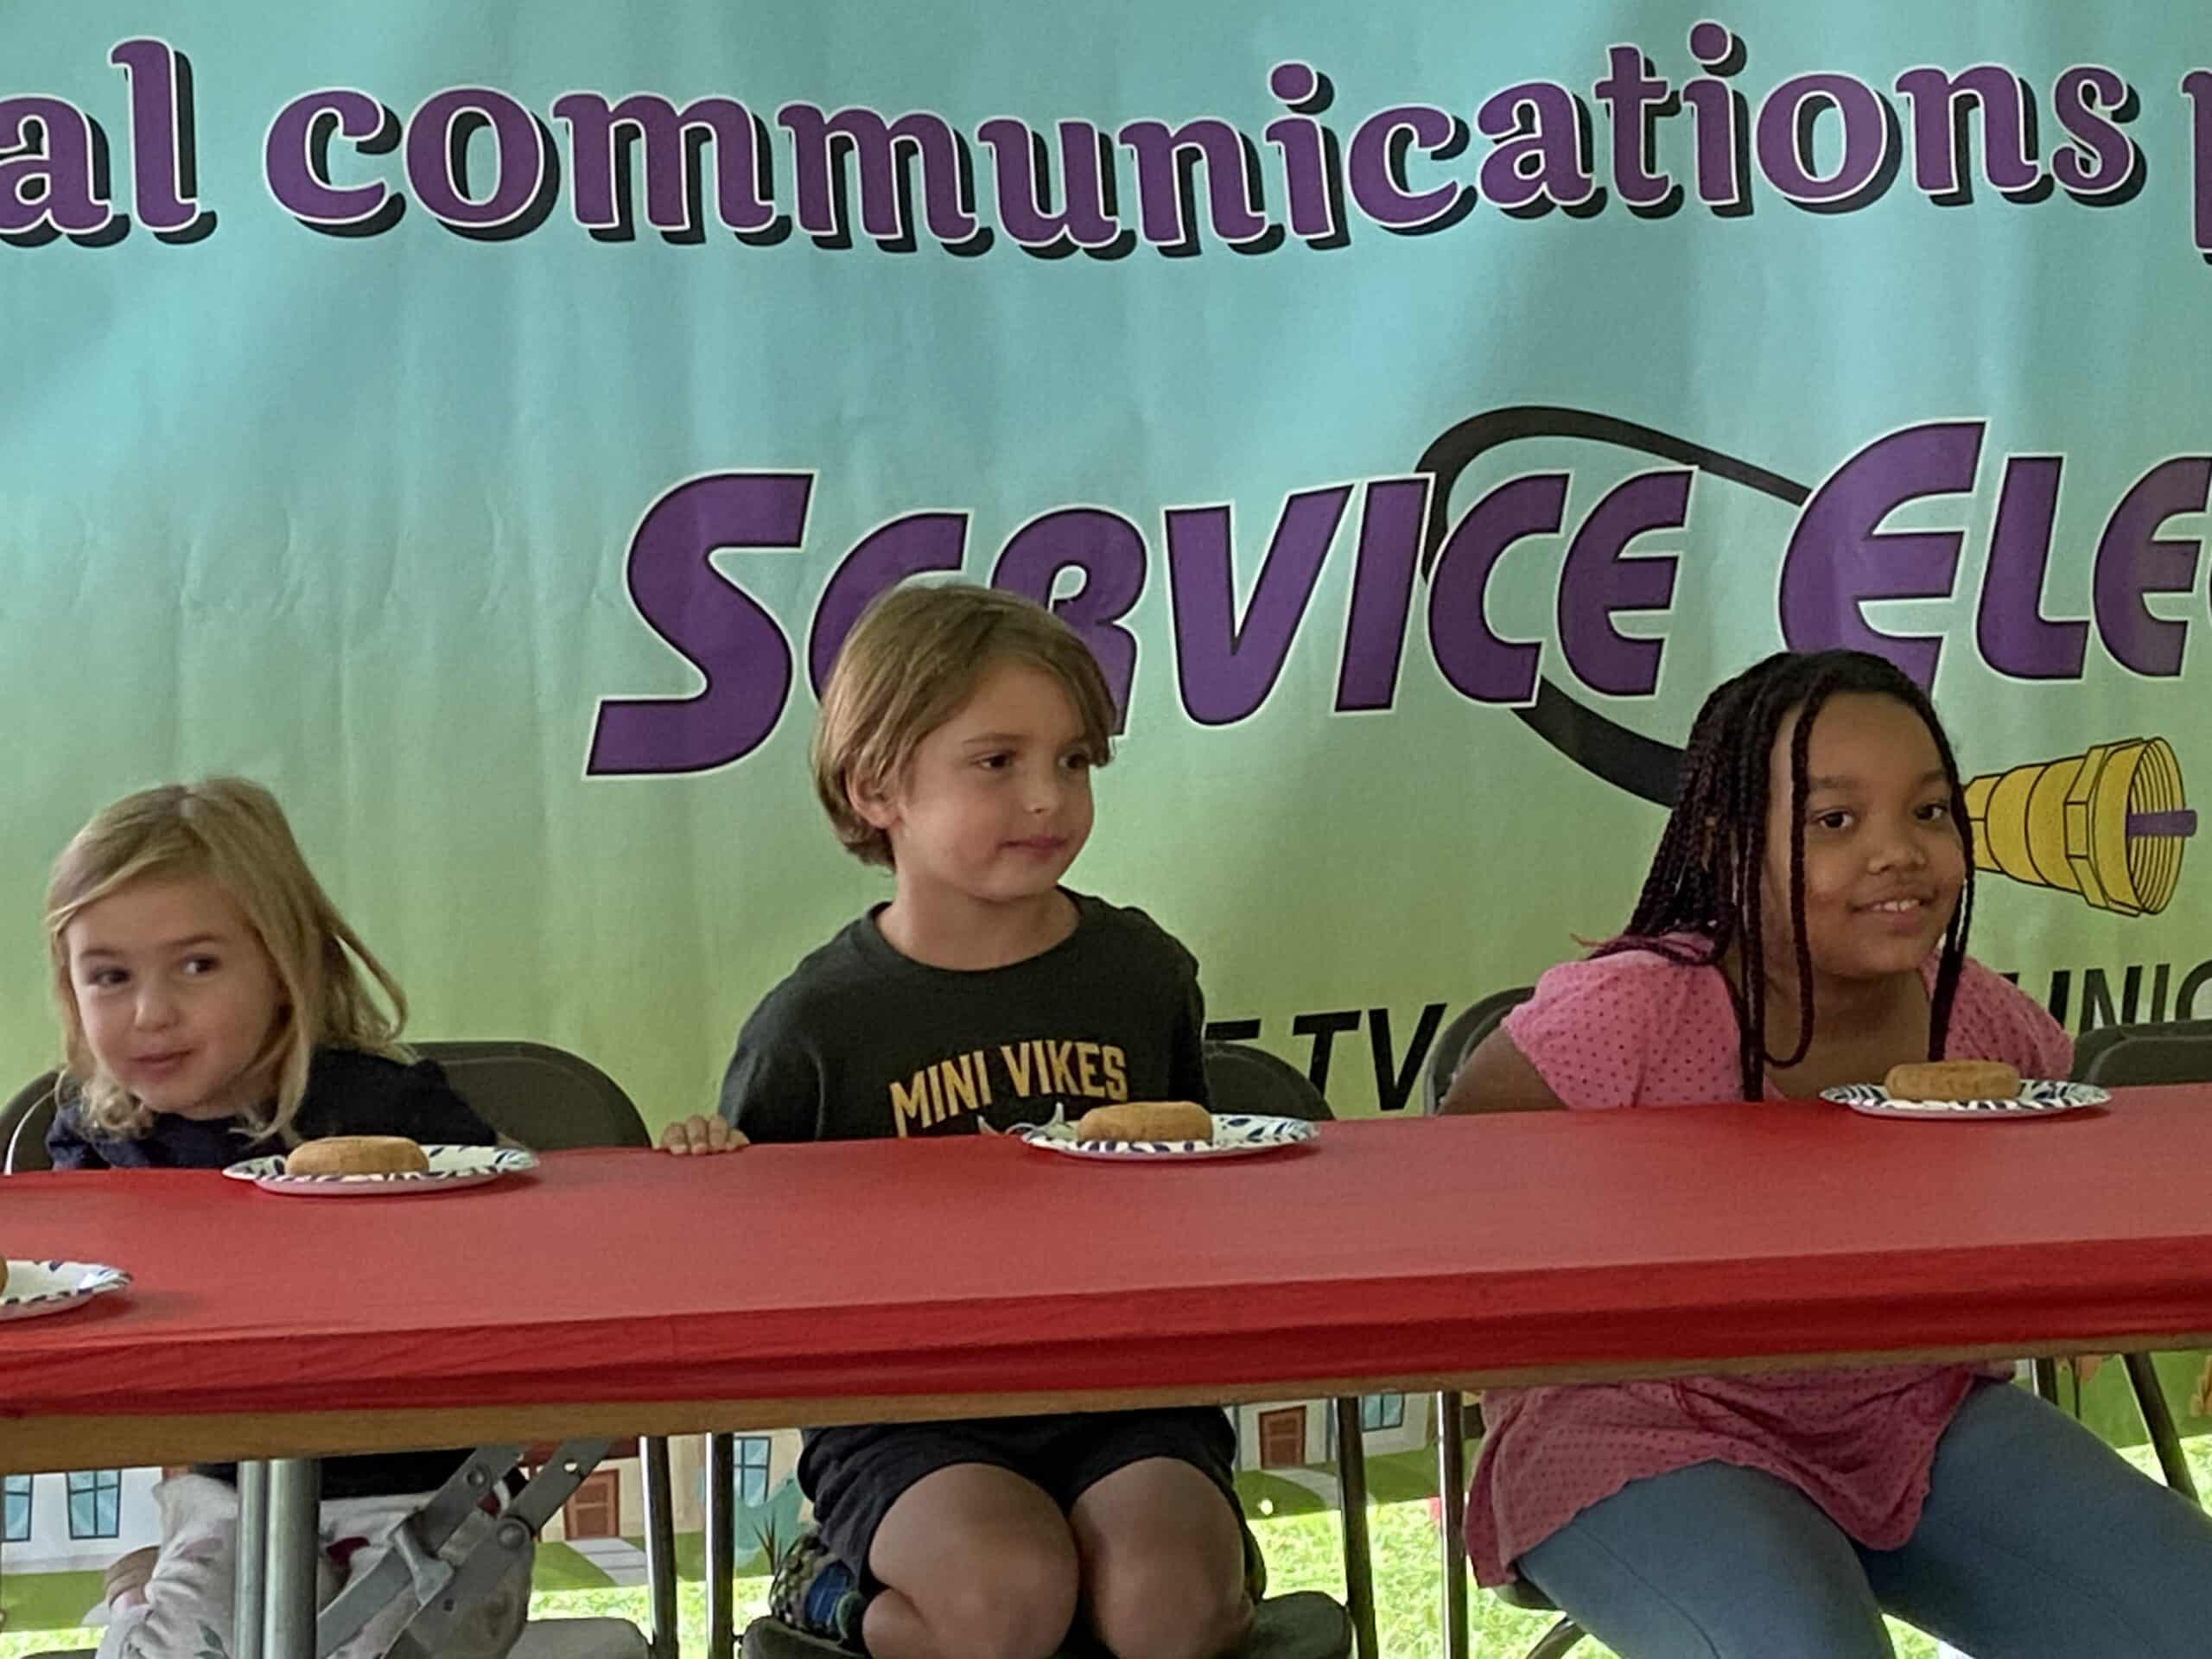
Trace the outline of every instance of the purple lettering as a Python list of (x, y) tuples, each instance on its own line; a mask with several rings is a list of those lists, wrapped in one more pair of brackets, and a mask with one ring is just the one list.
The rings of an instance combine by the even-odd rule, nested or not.
[(787, 699), (792, 678), (791, 646), (771, 614), (713, 567), (712, 556), (718, 549), (795, 550), (801, 546), (812, 480), (809, 474), (718, 474), (678, 484), (646, 510), (631, 542), (626, 570), (630, 596), (641, 619), (703, 677), (702, 689), (686, 698), (601, 698), (586, 768), (588, 777), (696, 772), (724, 766), (749, 753), (773, 730)]
[(1676, 566), (1675, 554), (1627, 556), (1628, 543), (1644, 532), (1681, 528), (1686, 524), (1693, 472), (1684, 469), (1649, 473), (1626, 480), (1607, 494), (1575, 534), (1566, 557), (1556, 601), (1560, 644), (1572, 671), (1592, 690), (1615, 696), (1649, 696), (1656, 688), (1663, 642), (1624, 636), (1613, 625), (1612, 617), (1624, 613), (1665, 611), (1672, 604)]
[[(1138, 654), (1138, 639), (1122, 622), (1141, 595), (1148, 564), (1142, 531), (1125, 517), (1101, 508), (1068, 507), (1048, 512), (1024, 525), (1006, 543), (991, 579), (995, 586), (1024, 594), (1048, 607), (1084, 639), (1098, 660), (1116, 702), (1118, 730), (1127, 720)], [(1084, 585), (1073, 595), (1054, 596), (1058, 575), (1069, 569), (1081, 573)]]
[(1205, 169), (1211, 227), (1222, 241), (1233, 247), (1258, 243), (1273, 229), (1262, 212), (1257, 158), (1245, 137), (1226, 120), (1202, 117), (1173, 130), (1160, 120), (1140, 120), (1123, 126), (1116, 136), (1135, 157), (1141, 235), (1147, 242), (1173, 253), (1196, 252), (1198, 244), (1194, 206), (1185, 202), (1181, 162), (1187, 152)]
[(1680, 194), (1670, 176), (1655, 170), (1656, 122), (1677, 110), (1680, 103), (1669, 82), (1655, 74), (1649, 57), (1636, 45), (1614, 45), (1608, 49), (1609, 73), (1594, 83), (1593, 94), (1610, 111), (1612, 188), (1624, 203), (1632, 208), (1649, 210), (1662, 207)]
[(1124, 232), (1109, 207), (1114, 163), (1108, 139), (1091, 123), (1065, 119), (1058, 124), (1065, 183), (1062, 208), (1054, 213), (1045, 205), (1052, 191), (1051, 168), (1043, 138), (1022, 122), (1001, 117), (983, 123), (978, 135), (994, 155), (999, 225), (1026, 251), (1039, 254), (1073, 246), (1089, 250), (1109, 249)]
[(1294, 233), (1310, 242), (1327, 242), (1342, 232), (1338, 207), (1338, 184), (1331, 157), (1332, 139), (1315, 115), (1328, 105), (1331, 96), (1328, 82), (1311, 65), (1294, 60), (1276, 64), (1269, 73), (1270, 91), (1294, 112), (1269, 122), (1264, 136), (1280, 149), (1283, 159), (1288, 224)]
[(809, 646), (810, 682), (818, 698), (824, 688), (836, 657), (853, 626), (872, 601), (907, 577), (925, 572), (959, 571), (964, 556), (967, 515), (960, 512), (925, 512), (903, 515), (870, 532), (854, 546), (833, 574), (816, 608)]
[(1790, 649), (1855, 648), (1886, 657), (1925, 688), (1934, 680), (1941, 650), (1940, 638), (1885, 635), (1867, 624), (1861, 607), (1870, 600), (1950, 596), (1963, 537), (1958, 531), (1883, 531), (1878, 526), (1904, 503), (1930, 496), (1964, 493), (1974, 488), (1985, 423), (1967, 421), (1923, 424), (1878, 438), (1847, 461), (1807, 501), (1785, 554), (1780, 585), (1781, 622)]
[(1334, 707), (1339, 712), (1388, 709), (1394, 706), (1430, 487), (1427, 477), (1372, 480), (1366, 486), (1343, 654)]
[(1707, 75), (1687, 82), (1680, 96), (1690, 111), (1695, 139), (1696, 188), (1699, 200), (1721, 217), (1733, 217), (1750, 212), (1748, 129), (1745, 99), (1723, 79), (1740, 69), (1744, 56), (1738, 39), (1722, 24), (1707, 20), (1694, 26), (1689, 35), (1690, 50)]
[(124, 72), (130, 96), (134, 212), (139, 223), (158, 235), (170, 238), (200, 229), (203, 216), (194, 198), (194, 120), (188, 63), (162, 40), (137, 38), (118, 43), (110, 53), (110, 62)]
[(1999, 672), (2023, 680), (2069, 680), (2080, 677), (2085, 657), (2088, 624), (2081, 620), (2054, 621), (2044, 618), (2040, 607), (2057, 508), (2063, 467), (2061, 456), (2013, 456), (2005, 467), (1977, 619), (1977, 642), (1983, 658)]
[(972, 172), (963, 140), (941, 116), (931, 111), (912, 111), (887, 124), (878, 112), (864, 107), (847, 108), (830, 117), (812, 103), (793, 102), (779, 110), (778, 121), (791, 137), (799, 226), (812, 237), (833, 242), (849, 234), (842, 204), (842, 149), (853, 152), (858, 164), (861, 229), (880, 245), (897, 251), (912, 249), (915, 240), (900, 181), (911, 157), (919, 158), (925, 217), (932, 237), (955, 251), (978, 251), (984, 232), (972, 210)]
[(2053, 155), (2052, 173), (2058, 184), (2077, 200), (2101, 204), (2139, 186), (2143, 170), (2142, 153), (2118, 124), (2132, 118), (2140, 102), (2121, 76), (2108, 68), (2094, 66), (2069, 67), (2056, 80), (2053, 98), (2055, 113), (2071, 140)]
[(1917, 67), (1899, 74), (1895, 86), (1909, 100), (1912, 116), (1915, 186), (1937, 202), (1962, 203), (1972, 200), (1972, 183), (1967, 173), (1966, 111), (1969, 105), (1980, 111), (1984, 172), (1992, 187), (2005, 195), (2019, 195), (2041, 183), (2044, 175), (2034, 152), (2035, 110), (2031, 93), (2022, 78), (2001, 66), (1985, 63), (1951, 76), (1937, 67)]
[(1478, 176), (1482, 195), (1508, 213), (1521, 214), (1543, 211), (1549, 207), (1579, 207), (1591, 202), (1596, 193), (1588, 152), (1586, 111), (1568, 88), (1548, 81), (1529, 81), (1505, 88), (1485, 100), (1476, 115), (1478, 130), (1497, 143), (1481, 165)]
[(1568, 487), (1568, 474), (1529, 474), (1501, 484), (1483, 498), (1460, 519), (1444, 544), (1431, 578), (1427, 626), (1433, 655), (1447, 681), (1466, 698), (1488, 704), (1525, 706), (1534, 700), (1541, 652), (1537, 644), (1506, 642), (1491, 631), (1484, 612), (1484, 596), (1492, 571), (1510, 546), (1529, 536), (1559, 532)]
[(2182, 90), (2192, 102), (2194, 238), (2196, 249), (2212, 261), (2212, 71), (2200, 69), (2190, 73), (2182, 81)]
[[(405, 168), (413, 196), (447, 228), (467, 232), (499, 232), (521, 225), (537, 205), (554, 163), (550, 137), (530, 111), (509, 94), (489, 87), (459, 87), (435, 92), (419, 105), (406, 124)], [(493, 137), (493, 186), (480, 199), (470, 194), (468, 153), (474, 134), (488, 129)]]
[[(1892, 156), (1890, 112), (1879, 96), (1862, 81), (1843, 73), (1809, 73), (1794, 77), (1773, 89), (1761, 105), (1756, 125), (1756, 145), (1761, 171), (1785, 198), (1802, 207), (1836, 210), (1859, 206), (1878, 193)], [(1833, 171), (1824, 175), (1815, 174), (1814, 130), (1823, 109), (1834, 109), (1842, 123), (1841, 150)]]
[(725, 97), (701, 98), (678, 111), (668, 99), (652, 93), (633, 94), (614, 105), (596, 92), (567, 92), (553, 104), (552, 113), (569, 127), (575, 218), (588, 230), (627, 231), (623, 200), (628, 181), (617, 172), (628, 167), (617, 137), (626, 128), (642, 141), (647, 222), (664, 234), (679, 235), (704, 228), (694, 224), (695, 134), (700, 159), (711, 153), (715, 168), (717, 214), (723, 226), (740, 234), (759, 233), (773, 225), (776, 210), (763, 191), (767, 181), (765, 130), (745, 105)]
[(2157, 533), (2171, 517), (2205, 512), (2212, 486), (2212, 457), (2191, 456), (2171, 459), (2153, 467), (2129, 490), (2113, 512), (2097, 548), (2093, 583), (2094, 607), (2100, 638), (2114, 658), (2133, 672), (2145, 677), (2172, 677), (2181, 673), (2187, 623), (2153, 616), (2144, 602), (2145, 595), (2186, 593), (2194, 586), (2202, 539), (2160, 539)]
[(311, 227), (339, 233), (365, 232), (390, 225), (404, 202), (380, 181), (349, 187), (334, 186), (327, 174), (327, 150), (333, 136), (346, 139), (366, 153), (387, 152), (397, 143), (398, 125), (395, 114), (369, 94), (351, 89), (325, 89), (303, 95), (287, 105), (271, 124), (264, 145), (264, 178), (273, 196), (294, 218)]
[(1205, 726), (1228, 725), (1246, 718), (1262, 705), (1281, 671), (1352, 490), (1351, 485), (1295, 493), (1287, 499), (1241, 622), (1236, 613), (1231, 510), (1227, 505), (1168, 510), (1166, 515), (1173, 625), (1182, 702), (1192, 719)]
[(1458, 212), (1471, 186), (1448, 181), (1419, 193), (1408, 191), (1403, 178), (1403, 156), (1409, 147), (1433, 156), (1452, 151), (1461, 141), (1460, 124), (1445, 111), (1427, 105), (1402, 105), (1381, 111), (1364, 120), (1355, 131), (1349, 151), (1348, 176), (1351, 197), (1367, 216), (1387, 229), (1414, 232), (1445, 222)]
[(92, 238), (106, 231), (115, 217), (99, 183), (105, 139), (94, 122), (73, 105), (56, 98), (32, 95), (0, 99), (0, 237), (35, 241), (57, 233)]

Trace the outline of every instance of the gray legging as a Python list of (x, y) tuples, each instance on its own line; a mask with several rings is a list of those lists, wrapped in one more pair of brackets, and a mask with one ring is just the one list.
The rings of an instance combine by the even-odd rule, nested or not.
[(1980, 1659), (2076, 1659), (2096, 1654), (2137, 1659), (2200, 1659), (2212, 1652), (2212, 1517), (2134, 1470), (2072, 1420), (2019, 1388), (1986, 1384), (1968, 1397), (1939, 1443), (1920, 1523), (1904, 1548), (1884, 1552), (1859, 1547), (1797, 1489), (1764, 1472), (1711, 1461), (1630, 1484), (1520, 1557), (1519, 1571), (1623, 1659), (1892, 1659), (1881, 1615), (1885, 1610)]

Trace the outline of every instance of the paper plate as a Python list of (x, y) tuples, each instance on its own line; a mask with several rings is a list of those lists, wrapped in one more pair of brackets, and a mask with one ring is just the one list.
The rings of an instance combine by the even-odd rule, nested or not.
[(222, 1173), (230, 1179), (252, 1183), (265, 1191), (293, 1196), (329, 1197), (416, 1196), (479, 1185), (537, 1167), (538, 1160), (534, 1153), (517, 1148), (426, 1144), (423, 1149), (431, 1166), (427, 1172), (363, 1174), (287, 1174), (283, 1155), (253, 1158), (229, 1166)]
[(1315, 1125), (1301, 1120), (1255, 1115), (1221, 1114), (1214, 1116), (1215, 1136), (1210, 1141), (1121, 1141), (1077, 1139), (1071, 1126), (1063, 1123), (1018, 1130), (1019, 1138), (1029, 1145), (1069, 1156), (1111, 1161), (1147, 1161), (1232, 1157), (1266, 1153), (1312, 1141), (1315, 1137)]
[(102, 1264), (56, 1261), (39, 1262), (8, 1260), (6, 1288), (0, 1292), (0, 1321), (41, 1316), (81, 1306), (97, 1295), (125, 1288), (132, 1282), (129, 1273)]
[(1868, 1116), (1955, 1122), (2014, 1119), (2050, 1116), (2101, 1104), (2111, 1098), (2105, 1090), (2090, 1084), (2061, 1081), (2024, 1081), (2018, 1096), (2010, 1098), (1943, 1102), (1892, 1099), (1885, 1087), (1873, 1084), (1850, 1084), (1823, 1090), (1821, 1097)]

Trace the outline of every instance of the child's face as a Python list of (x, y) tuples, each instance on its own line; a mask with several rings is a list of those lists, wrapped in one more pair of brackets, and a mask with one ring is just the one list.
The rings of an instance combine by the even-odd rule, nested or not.
[(198, 1119), (219, 1119), (245, 1109), (268, 1081), (250, 1073), (279, 1014), (282, 990), (265, 952), (237, 904), (210, 878), (192, 877), (137, 880), (85, 908), (70, 923), (64, 936), (73, 993), (92, 1053), (104, 1072), (153, 1109)]
[(1086, 842), (1093, 822), (1090, 751), (1075, 705), (1053, 675), (1025, 664), (1008, 662), (987, 669), (964, 705), (920, 741), (902, 779), (879, 798), (860, 801), (861, 810), (890, 837), (900, 890), (921, 881), (988, 902), (1020, 900), (1052, 891)]
[[(1951, 791), (1936, 742), (1916, 713), (1893, 697), (1847, 693), (1825, 702), (1815, 720), (1808, 745), (1804, 815), (1804, 924), (1815, 969), (1836, 978), (1872, 978), (1916, 970), (1940, 941), (1959, 900), (1965, 874), (1963, 844), (1951, 811)], [(1770, 967), (1779, 968), (1795, 957), (1789, 925), (1791, 809), (1790, 748), (1797, 717), (1794, 712), (1784, 719), (1770, 754), (1767, 850), (1762, 897)]]

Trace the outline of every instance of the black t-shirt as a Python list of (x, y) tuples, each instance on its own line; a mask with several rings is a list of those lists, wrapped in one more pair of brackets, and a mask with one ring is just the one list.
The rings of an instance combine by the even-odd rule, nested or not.
[(1070, 893), (1078, 915), (1074, 931), (1056, 946), (1018, 963), (976, 972), (938, 969), (907, 958), (883, 938), (873, 911), (809, 956), (758, 1007), (741, 1030), (722, 1088), (721, 1115), (755, 1141), (780, 1142), (990, 1132), (1048, 1121), (1060, 1109), (1071, 1122), (1094, 1106), (1130, 1100), (1207, 1100), (1202, 1046), (1204, 1014), (1194, 958), (1144, 912)]
[[(359, 1051), (324, 1047), (315, 1052), (293, 1132), (295, 1141), (352, 1135), (401, 1135), (424, 1144), (493, 1145), (494, 1131), (451, 1089), (441, 1068), (428, 1060), (408, 1065)], [(101, 1133), (81, 1122), (73, 1097), (66, 1092), (46, 1142), (54, 1169), (147, 1168), (223, 1168), (246, 1158), (283, 1152), (287, 1145), (276, 1137), (248, 1138), (242, 1118), (201, 1121), (158, 1113), (144, 1135), (134, 1137)]]
[[(406, 1065), (359, 1051), (327, 1048), (315, 1051), (294, 1132), (296, 1141), (350, 1135), (400, 1135), (425, 1144), (493, 1145), (495, 1131), (454, 1092), (435, 1062)], [(239, 1118), (200, 1122), (159, 1113), (143, 1136), (130, 1137), (93, 1132), (79, 1120), (74, 1098), (65, 1092), (47, 1142), (55, 1169), (220, 1169), (245, 1158), (282, 1152), (285, 1143), (273, 1137), (250, 1140)], [(428, 1491), (438, 1488), (467, 1456), (464, 1451), (429, 1451), (323, 1459), (322, 1497), (349, 1498)], [(235, 1465), (196, 1465), (196, 1472), (234, 1481)], [(312, 1230), (302, 1228), (302, 1249), (313, 1249)], [(303, 1205), (303, 1220), (312, 1221), (312, 1205)]]

